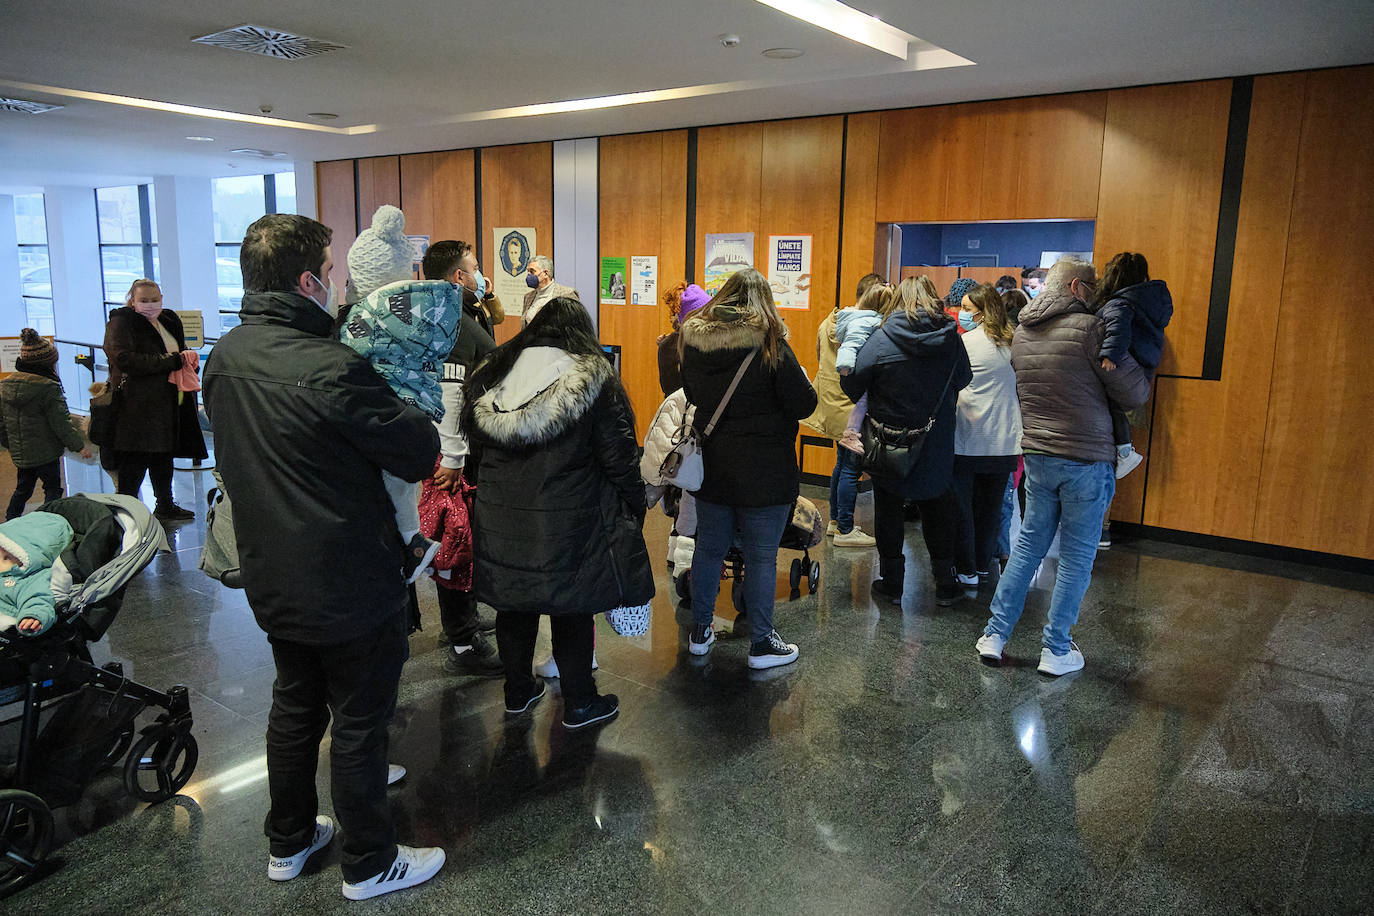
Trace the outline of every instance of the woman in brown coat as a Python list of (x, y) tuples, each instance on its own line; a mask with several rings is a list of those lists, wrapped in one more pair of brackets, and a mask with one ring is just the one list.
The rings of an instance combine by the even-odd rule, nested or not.
[(126, 298), (126, 306), (110, 312), (103, 348), (109, 362), (110, 386), (116, 390), (117, 414), (114, 439), (119, 494), (137, 496), (146, 473), (151, 479), (156, 500), (155, 517), (165, 521), (182, 521), (194, 518), (195, 514), (174, 504), (172, 495), (173, 457), (204, 459), (208, 455), (199, 426), (195, 392), (182, 392), (168, 379), (171, 373), (183, 367), (187, 350), (181, 321), (175, 313), (162, 307), (161, 289), (152, 280), (140, 279), (133, 284)]

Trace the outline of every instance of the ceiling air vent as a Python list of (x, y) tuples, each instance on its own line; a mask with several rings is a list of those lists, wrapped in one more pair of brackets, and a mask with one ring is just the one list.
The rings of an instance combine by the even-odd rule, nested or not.
[(288, 154), (283, 151), (276, 151), (254, 148), (239, 148), (237, 149), (231, 149), (229, 153), (235, 155), (268, 160), (278, 160), (288, 158)]
[(191, 39), (195, 42), (240, 51), (263, 55), (282, 60), (298, 60), (345, 48), (346, 46), (318, 39), (301, 36), (281, 30), (245, 24), (230, 29)]
[(34, 114), (38, 114), (63, 108), (65, 106), (5, 97), (0, 97), (0, 111)]

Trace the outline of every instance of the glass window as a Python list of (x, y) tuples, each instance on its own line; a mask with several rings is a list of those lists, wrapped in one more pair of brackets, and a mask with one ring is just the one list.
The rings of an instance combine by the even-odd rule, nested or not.
[(24, 302), (26, 317), (26, 326), (34, 328), (41, 336), (55, 336), (56, 332), (52, 298), (34, 298), (26, 296)]
[(96, 198), (103, 285), (107, 315), (111, 308), (121, 307), (134, 280), (144, 278), (160, 281), (160, 267), (156, 241), (155, 197), (151, 185), (96, 189)]
[(119, 243), (130, 243), (139, 244), (143, 243), (138, 189), (136, 185), (116, 188), (102, 188), (96, 190), (100, 242), (104, 244)]
[(296, 189), (294, 171), (275, 174), (276, 212), (293, 214), (297, 213)]
[(265, 211), (265, 199), (264, 176), (253, 175), (212, 179), (212, 199), (215, 227), (215, 242), (241, 242), (247, 227), (263, 215)]
[(16, 234), (21, 290), (26, 317), (26, 326), (35, 328), (40, 334), (51, 335), (55, 334), (51, 273), (47, 241), (44, 199), (42, 194), (25, 194), (14, 196)]
[(243, 237), (248, 227), (266, 213), (296, 213), (295, 177), (293, 172), (212, 179), (212, 199), (215, 239), (217, 295), (221, 334), (240, 324), (239, 311), (243, 294), (239, 255)]
[(47, 240), (43, 194), (28, 194), (14, 196), (17, 237), (19, 245), (46, 245)]

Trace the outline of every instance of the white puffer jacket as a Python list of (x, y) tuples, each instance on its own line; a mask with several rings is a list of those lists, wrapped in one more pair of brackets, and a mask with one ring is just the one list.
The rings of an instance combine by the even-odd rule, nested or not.
[(660, 469), (664, 460), (678, 441), (678, 432), (690, 425), (695, 408), (689, 404), (684, 389), (678, 389), (668, 396), (659, 407), (646, 437), (640, 466), (641, 475), (645, 482), (653, 486), (663, 486), (666, 482), (660, 476)]

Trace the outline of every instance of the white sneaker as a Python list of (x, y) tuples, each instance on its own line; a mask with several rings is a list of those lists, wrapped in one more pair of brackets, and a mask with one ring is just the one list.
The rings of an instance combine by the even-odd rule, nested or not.
[(307, 848), (290, 857), (269, 856), (268, 871), (268, 878), (275, 881), (284, 881), (292, 879), (299, 875), (309, 857), (329, 844), (334, 836), (335, 828), (333, 820), (324, 814), (316, 817), (316, 826), (313, 840)]
[(1071, 643), (1070, 651), (1062, 655), (1053, 654), (1048, 647), (1042, 649), (1041, 658), (1037, 670), (1041, 673), (1050, 675), (1059, 676), (1081, 670), (1085, 664), (1084, 656), (1075, 643)]
[(434, 876), (444, 864), (446, 857), (443, 849), (436, 847), (417, 848), (397, 844), (397, 858), (388, 869), (373, 877), (357, 883), (343, 882), (342, 894), (349, 900), (361, 900), (419, 885)]
[(387, 785), (390, 786), (395, 784), (402, 780), (407, 774), (407, 770), (404, 766), (397, 764), (388, 764), (388, 770)]
[(832, 537), (838, 533), (838, 528), (837, 521), (832, 518), (829, 522), (825, 533), (827, 537)]
[[(534, 672), (537, 676), (547, 679), (554, 679), (559, 678), (559, 671), (555, 660), (551, 655), (548, 659), (535, 665)], [(594, 652), (592, 663), (592, 670), (595, 671), (599, 669), (599, 664)]]
[(1144, 460), (1144, 456), (1137, 451), (1132, 450), (1129, 454), (1123, 457), (1118, 457), (1115, 466), (1115, 476), (1117, 480), (1123, 478), (1141, 464)]
[(979, 574), (957, 574), (957, 578), (960, 585), (966, 586), (977, 587), (980, 581)]
[(976, 649), (981, 657), (1000, 661), (1007, 639), (997, 634), (985, 634), (976, 641)]
[(708, 625), (695, 625), (689, 635), (689, 653), (695, 656), (703, 656), (709, 653), (716, 639), (716, 635), (712, 626)]
[(835, 533), (833, 540), (834, 547), (849, 547), (864, 548), (876, 546), (876, 541), (874, 537), (864, 532), (856, 526), (847, 533)]

